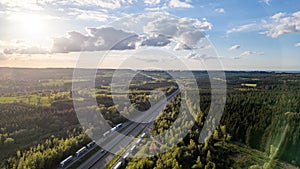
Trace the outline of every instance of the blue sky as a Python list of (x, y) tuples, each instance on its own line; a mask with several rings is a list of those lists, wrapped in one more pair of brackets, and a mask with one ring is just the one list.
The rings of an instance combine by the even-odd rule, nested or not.
[[(115, 49), (104, 67), (114, 67), (127, 56), (142, 49), (149, 48), (148, 52), (142, 52), (146, 56), (141, 56), (153, 61), (151, 51), (160, 49), (188, 60), (186, 63), (191, 64), (197, 61), (209, 65), (215, 65), (208, 60), (217, 59), (221, 64), (223, 69), (232, 70), (300, 70), (300, 0), (251, 0), (247, 1), (235, 0), (148, 0), (144, 1), (132, 0), (115, 0), (111, 1), (101, 0), (74, 0), (70, 1), (52, 0), (0, 0), (0, 66), (5, 67), (74, 67), (83, 52), (89, 52), (92, 58), (98, 52), (102, 53), (118, 39), (112, 39), (114, 35), (118, 37), (135, 36), (122, 45)], [(201, 43), (210, 43), (211, 49), (206, 51), (200, 51)], [(123, 20), (115, 28), (111, 28), (113, 22), (119, 19)], [(178, 28), (177, 32), (169, 32), (174, 25)], [(127, 22), (133, 25), (126, 28), (121, 25)], [(142, 28), (140, 32), (133, 30), (135, 26)], [(141, 19), (137, 21), (129, 17), (131, 15)], [(181, 42), (193, 48), (193, 50), (187, 49)], [(161, 16), (154, 13), (164, 14), (171, 17)], [(142, 20), (153, 17), (146, 23)], [(214, 67), (207, 66), (207, 68), (215, 69)], [(140, 16), (145, 13), (149, 16)], [(159, 36), (163, 33), (168, 36)]]

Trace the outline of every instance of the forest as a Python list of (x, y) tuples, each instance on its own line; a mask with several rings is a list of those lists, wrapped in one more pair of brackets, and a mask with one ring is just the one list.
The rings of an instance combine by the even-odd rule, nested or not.
[[(300, 167), (300, 92), (300, 73), (267, 72), (227, 71), (226, 76), (227, 92), (225, 108), (219, 125), (210, 137), (206, 139), (204, 143), (199, 143), (198, 138), (211, 104), (211, 94), (210, 81), (206, 71), (193, 71), (199, 90), (189, 89), (192, 93), (200, 95), (200, 109), (194, 108), (187, 99), (187, 105), (190, 111), (185, 113), (195, 115), (196, 124), (187, 123), (182, 125), (193, 127), (188, 134), (176, 145), (165, 153), (142, 159), (127, 159), (124, 168), (255, 168), (293, 168)], [(79, 123), (73, 106), (72, 85), (72, 69), (29, 69), (1, 68), (0, 89), (0, 162), (0, 168), (56, 168), (59, 162), (91, 140), (84, 132)], [(134, 77), (130, 85), (130, 99), (133, 106), (140, 110), (147, 110), (149, 106), (149, 95), (152, 90), (158, 89), (168, 95), (177, 89), (177, 84), (165, 71), (144, 71)], [(111, 94), (111, 80), (114, 70), (98, 70), (95, 82), (94, 94), (90, 96), (96, 98), (98, 106), (108, 123), (112, 126), (127, 120), (117, 111), (118, 105), (113, 104)], [(180, 125), (176, 124), (179, 108), (184, 105), (179, 104), (182, 98), (178, 95), (157, 118), (151, 130), (153, 136), (158, 135), (168, 129), (170, 125), (178, 126), (174, 132), (169, 133), (170, 138), (174, 135), (180, 135)], [(151, 151), (153, 145), (144, 145), (136, 152)], [(160, 142), (170, 145), (177, 140), (163, 138)], [(90, 91), (80, 90), (80, 95), (89, 95)], [(85, 82), (84, 73), (82, 79), (76, 79), (77, 82)], [(155, 147), (162, 149), (166, 148), (158, 143)], [(127, 111), (131, 108), (127, 105), (121, 109)], [(118, 93), (120, 97), (124, 97), (122, 93)]]
[[(202, 126), (210, 106), (210, 94), (208, 85), (209, 81), (208, 76), (198, 76), (199, 87), (207, 89), (201, 91), (201, 110), (197, 113), (198, 117), (192, 129), (184, 139), (170, 150), (165, 153), (144, 159), (126, 159), (126, 168), (134, 169), (141, 168), (205, 168), (205, 169), (218, 168), (295, 168), (300, 166), (299, 152), (300, 142), (300, 117), (299, 110), (300, 106), (299, 101), (299, 87), (300, 83), (299, 74), (283, 74), (260, 72), (227, 72), (227, 77), (228, 91), (226, 100), (225, 111), (221, 119), (221, 123), (212, 134), (204, 143), (198, 143), (199, 130)], [(178, 113), (178, 105), (181, 104), (177, 101), (171, 103), (167, 109), (157, 118), (152, 130), (153, 135), (158, 134), (169, 128), (176, 119), (176, 113)], [(142, 146), (137, 153), (142, 153), (146, 151), (151, 151), (151, 145)], [(179, 132), (173, 132), (171, 138), (175, 136)], [(257, 84), (255, 85), (243, 85), (245, 84)]]

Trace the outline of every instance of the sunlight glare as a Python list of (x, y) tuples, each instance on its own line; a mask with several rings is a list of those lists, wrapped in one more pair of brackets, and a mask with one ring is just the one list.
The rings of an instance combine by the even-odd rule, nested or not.
[(16, 13), (11, 16), (11, 19), (15, 20), (14, 26), (15, 24), (15, 29), (17, 29), (18, 33), (22, 35), (28, 39), (33, 40), (40, 39), (46, 35), (46, 24), (45, 20), (41, 15), (26, 13)]

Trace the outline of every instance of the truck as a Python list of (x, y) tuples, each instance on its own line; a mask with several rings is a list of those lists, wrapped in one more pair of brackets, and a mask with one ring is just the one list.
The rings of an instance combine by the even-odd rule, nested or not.
[(121, 167), (123, 163), (123, 161), (122, 163), (121, 161), (117, 163), (113, 169), (117, 169), (121, 168)]
[(137, 145), (133, 145), (130, 150), (132, 152), (135, 150), (136, 146)]
[(129, 156), (129, 152), (128, 152), (123, 156), (123, 160), (124, 160)]
[(76, 154), (76, 157), (79, 157), (84, 154), (87, 150), (87, 148), (85, 147), (83, 147), (77, 151), (76, 152), (75, 156)]
[(140, 137), (143, 138), (145, 137), (146, 133), (142, 133)]
[(107, 131), (103, 134), (103, 137), (107, 137), (105, 136), (109, 135), (110, 131), (111, 130)]
[(109, 131), (114, 132), (118, 130), (122, 127), (123, 124), (121, 123), (117, 124), (115, 127), (111, 128), (111, 130)]
[(136, 145), (139, 145), (141, 141), (141, 138), (140, 138), (136, 141)]
[(73, 156), (71, 155), (65, 159), (64, 160), (60, 162), (59, 166), (60, 168), (64, 168), (73, 160)]

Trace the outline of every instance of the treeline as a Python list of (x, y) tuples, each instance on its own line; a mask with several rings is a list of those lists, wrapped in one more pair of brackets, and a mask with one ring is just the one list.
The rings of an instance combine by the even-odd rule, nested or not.
[(16, 104), (0, 104), (0, 127), (1, 125), (0, 134), (0, 150), (1, 148), (0, 158), (1, 162), (0, 165), (9, 157), (14, 155), (19, 150), (24, 150), (30, 147), (35, 146), (43, 142), (49, 138), (53, 135), (58, 138), (64, 138), (66, 135), (68, 130), (72, 130), (79, 127), (78, 120), (75, 113), (73, 109), (66, 109), (63, 111), (54, 111), (50, 108), (35, 106), (32, 105), (15, 103)]
[(89, 140), (81, 130), (75, 129), (68, 133), (67, 138), (58, 138), (52, 135), (51, 138), (47, 139), (42, 143), (23, 151), (18, 150), (14, 157), (10, 157), (3, 165), (2, 168), (7, 169), (30, 169), (53, 168), (57, 168), (60, 161), (73, 153), (82, 146), (86, 144)]

